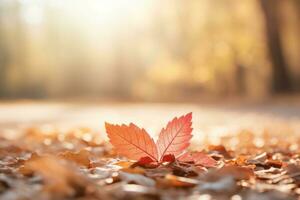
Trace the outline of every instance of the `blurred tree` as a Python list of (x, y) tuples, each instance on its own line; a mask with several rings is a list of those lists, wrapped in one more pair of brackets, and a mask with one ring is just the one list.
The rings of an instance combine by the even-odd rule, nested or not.
[(6, 79), (8, 67), (7, 63), (8, 61), (8, 55), (5, 43), (4, 42), (4, 36), (3, 32), (5, 32), (2, 30), (4, 26), (3, 27), (2, 14), (1, 16), (2, 11), (2, 7), (0, 7), (0, 98), (6, 96)]
[[(296, 18), (298, 19), (297, 22), (296, 27), (298, 28), (297, 30), (297, 34), (300, 35), (300, 19), (299, 21), (300, 17), (300, 1), (298, 0), (293, 0), (292, 3), (293, 1), (293, 6), (295, 6), (296, 10)], [(298, 73), (296, 79), (295, 84), (296, 86), (296, 90), (299, 91), (300, 91), (300, 73)], [(299, 56), (298, 57), (298, 62), (296, 62), (297, 64), (297, 68), (300, 69), (300, 56)], [(300, 49), (300, 38), (299, 36), (297, 41), (298, 49)], [(299, 54), (299, 53), (298, 51), (298, 56)]]
[(270, 60), (272, 65), (272, 89), (274, 93), (281, 93), (288, 92), (292, 90), (291, 81), (288, 65), (285, 59), (283, 50), (281, 42), (280, 23), (278, 13), (278, 7), (280, 2), (277, 0), (259, 0), (262, 9), (265, 21), (266, 30), (265, 30), (267, 46), (269, 51)]
[[(219, 0), (179, 0), (154, 3), (147, 14), (142, 18), (140, 7), (133, 8), (138, 12), (131, 12), (132, 5), (118, 8), (109, 3), (102, 4), (97, 1), (70, 3), (63, 1), (57, 4), (50, 1), (41, 2), (12, 0), (8, 1), (0, 1), (0, 96), (11, 98), (76, 97), (87, 97), (91, 96), (120, 99), (131, 99), (135, 93), (141, 98), (174, 100), (181, 98), (194, 98), (205, 95), (218, 96), (236, 95), (260, 98), (270, 94), (270, 88), (276, 93), (300, 89), (298, 78), (300, 74), (298, 53), (300, 48), (297, 27), (297, 13), (300, 17), (300, 0), (288, 0), (284, 1), (274, 0), (243, 1)], [(105, 9), (112, 10), (107, 13)], [(269, 84), (271, 78), (273, 85)]]

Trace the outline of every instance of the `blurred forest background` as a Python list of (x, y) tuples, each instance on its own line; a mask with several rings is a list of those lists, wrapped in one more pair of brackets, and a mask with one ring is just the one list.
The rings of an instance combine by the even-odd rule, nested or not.
[(93, 98), (152, 101), (200, 99), (205, 96), (213, 97), (236, 96), (261, 99), (277, 94), (294, 94), (300, 91), (300, 0), (169, 0), (165, 1), (153, 0), (0, 0), (0, 97), (4, 99), (35, 98)]

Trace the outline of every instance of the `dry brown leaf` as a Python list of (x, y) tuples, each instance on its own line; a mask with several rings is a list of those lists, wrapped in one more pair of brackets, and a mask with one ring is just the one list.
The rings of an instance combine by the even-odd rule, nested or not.
[(89, 167), (90, 167), (90, 152), (86, 150), (83, 149), (78, 152), (74, 152), (66, 151), (58, 155), (60, 158), (68, 160), (76, 163), (82, 166)]

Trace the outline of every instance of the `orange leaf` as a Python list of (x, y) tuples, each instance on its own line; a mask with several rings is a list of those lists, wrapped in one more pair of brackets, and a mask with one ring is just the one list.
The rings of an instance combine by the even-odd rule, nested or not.
[(208, 155), (202, 152), (194, 152), (192, 153), (186, 152), (178, 158), (179, 161), (184, 162), (192, 162), (196, 165), (200, 165), (206, 167), (215, 167), (217, 163), (217, 161), (212, 158)]
[(194, 163), (194, 160), (191, 154), (192, 153), (187, 152), (178, 157), (178, 160), (182, 162), (193, 163)]
[(192, 156), (196, 165), (201, 165), (205, 167), (215, 167), (217, 163), (217, 161), (212, 158), (208, 155), (202, 152), (197, 152), (193, 154), (192, 155)]
[(115, 147), (116, 151), (121, 155), (128, 157), (129, 159), (138, 160), (143, 157), (147, 157), (147, 156), (156, 161), (158, 156), (157, 149), (154, 141), (144, 129), (141, 129), (132, 123), (128, 126), (123, 124), (122, 126), (117, 125), (113, 125), (105, 122), (106, 131), (110, 140), (111, 144)]
[(158, 151), (158, 160), (160, 160), (167, 154), (173, 154), (174, 156), (178, 156), (184, 150), (189, 146), (190, 142), (189, 142), (192, 137), (192, 126), (191, 128), (192, 122), (191, 123), (192, 118), (192, 113), (188, 114), (179, 118), (175, 117), (172, 121), (167, 124), (167, 127), (162, 129), (159, 135), (159, 137), (157, 143), (156, 143)]

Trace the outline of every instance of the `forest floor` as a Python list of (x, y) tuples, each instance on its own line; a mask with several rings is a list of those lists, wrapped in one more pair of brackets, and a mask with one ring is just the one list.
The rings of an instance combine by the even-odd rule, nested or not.
[[(229, 104), (207, 104), (123, 103), (94, 103), (32, 102), (25, 101), (21, 102), (0, 102), (0, 199), (6, 200), (37, 199), (45, 200), (56, 199), (184, 199), (230, 199), (234, 200), (245, 199), (283, 199), (300, 200), (300, 103), (293, 103)], [(172, 160), (157, 167), (145, 166), (116, 155), (111, 146), (107, 141), (104, 122), (115, 123), (119, 124), (132, 122), (145, 129), (155, 138), (168, 121), (176, 116), (180, 116), (193, 111), (193, 136), (190, 151), (203, 151), (217, 161), (216, 166), (212, 167), (194, 163), (185, 163), (178, 160)]]

